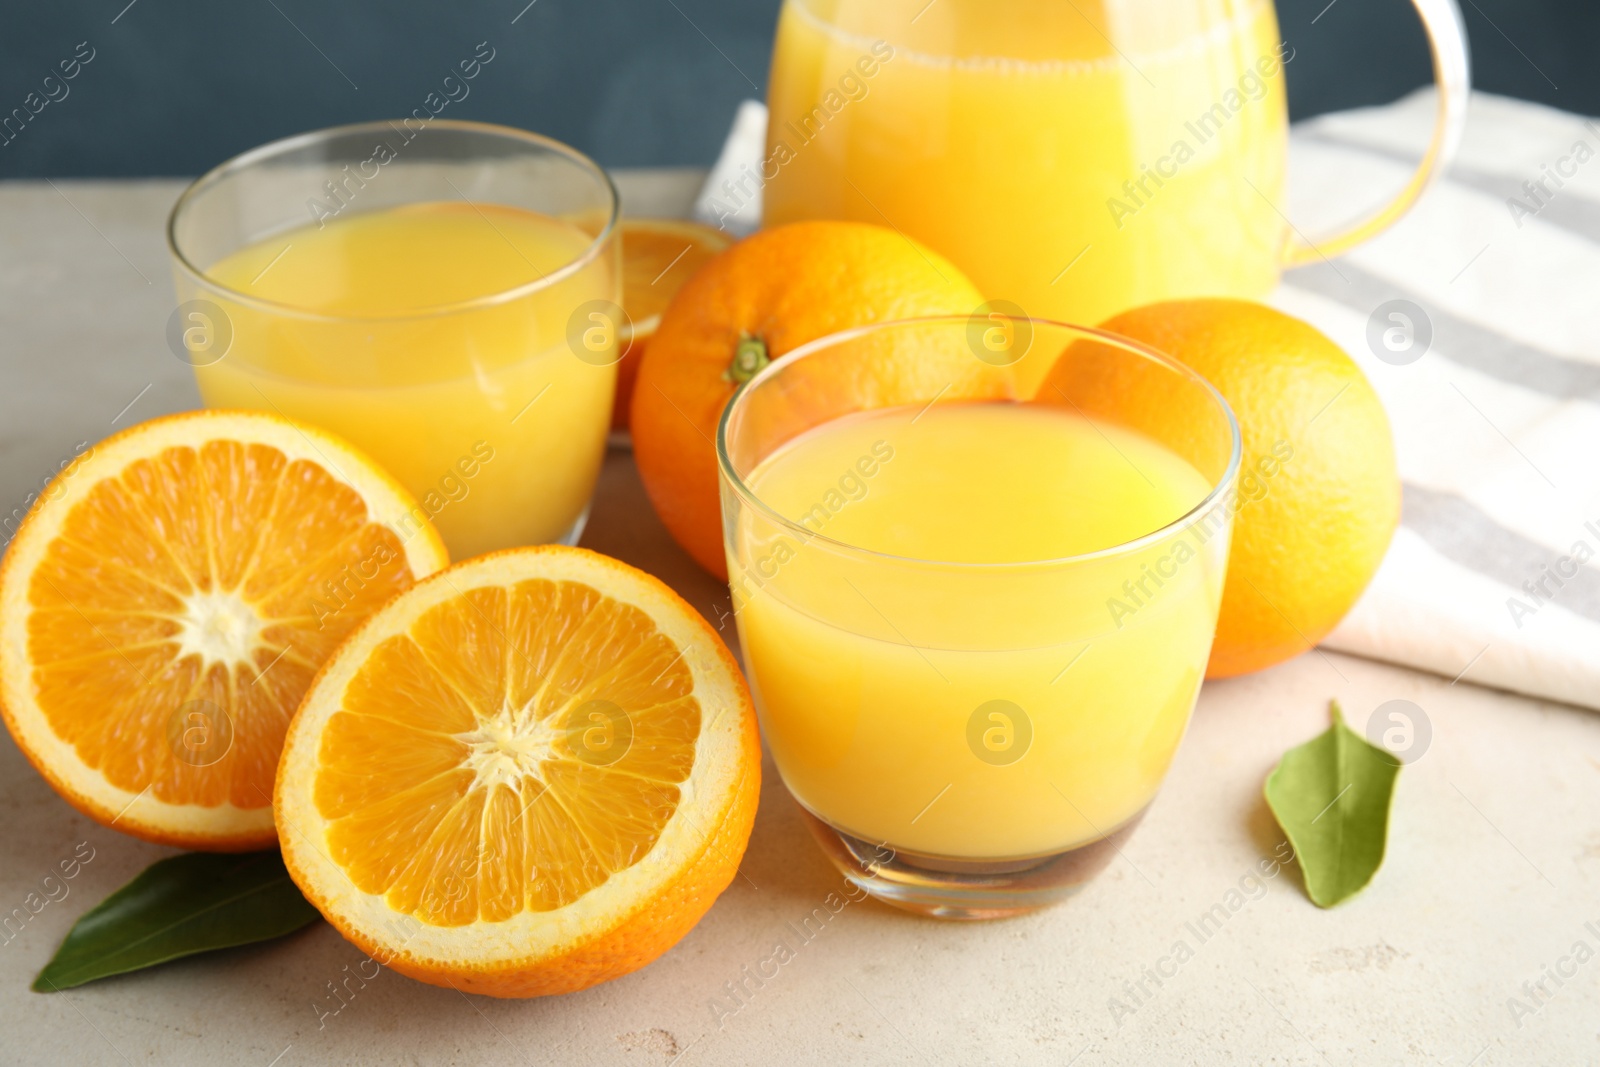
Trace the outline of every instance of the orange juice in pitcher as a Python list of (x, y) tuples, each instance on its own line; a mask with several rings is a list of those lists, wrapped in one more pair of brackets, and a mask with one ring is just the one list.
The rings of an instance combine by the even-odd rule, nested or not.
[(1285, 215), (1287, 112), (1283, 76), (1295, 53), (1282, 42), (1269, 0), (1081, 0), (786, 0), (780, 18), (770, 82), (764, 220), (769, 226), (804, 218), (845, 218), (893, 226), (952, 259), (992, 299), (1010, 301), (1021, 314), (1092, 324), (1129, 307), (1164, 299), (1203, 295), (1262, 296), (1275, 285), (1281, 267), (1341, 251), (1391, 222), (1414, 201), (1452, 147), (1464, 115), (1466, 58), (1453, 5), (1417, 0), (1434, 41), (1441, 92), (1440, 122), (1428, 156), (1401, 196), (1362, 225), (1314, 246), (1301, 239)]

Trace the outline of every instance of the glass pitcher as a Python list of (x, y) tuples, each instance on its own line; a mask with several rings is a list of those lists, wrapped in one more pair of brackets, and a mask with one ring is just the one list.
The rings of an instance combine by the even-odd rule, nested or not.
[(1387, 205), (1340, 234), (1307, 240), (1284, 214), (1287, 131), (1284, 73), (1295, 54), (1281, 41), (1271, 0), (784, 0), (770, 79), (767, 157), (763, 161), (766, 224), (810, 218), (854, 219), (893, 227), (947, 256), (1007, 312), (1091, 325), (1132, 306), (1164, 299), (1205, 295), (1264, 297), (1284, 268), (1340, 253), (1383, 230), (1414, 204), (1452, 156), (1464, 123), (1469, 79), (1463, 24), (1455, 0), (1413, 0), (1431, 39), (1440, 102), (1429, 151), (1404, 189)]

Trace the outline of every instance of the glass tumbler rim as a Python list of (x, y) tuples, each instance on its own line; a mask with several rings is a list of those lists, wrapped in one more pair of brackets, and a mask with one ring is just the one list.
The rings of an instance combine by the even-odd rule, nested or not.
[(820, 542), (854, 556), (890, 563), (993, 573), (1062, 567), (1130, 554), (1171, 536), (1211, 510), (1236, 484), (1242, 460), (1242, 438), (1237, 419), (1229, 403), (1209, 381), (1182, 362), (1152, 346), (1114, 332), (1035, 317), (994, 314), (987, 317), (1028, 324), (1036, 329), (1041, 326), (1067, 331), (1153, 360), (1200, 387), (1223, 413), (1230, 437), (1229, 459), (1215, 485), (1196, 505), (1170, 522), (1130, 540), (1096, 550), (1052, 559), (999, 562), (973, 562), (925, 559), (895, 555), (849, 543), (812, 530), (783, 515), (762, 500), (735, 469), (728, 451), (728, 432), (736, 409), (755, 388), (795, 363), (842, 344), (879, 331), (916, 326), (946, 325), (966, 329), (972, 315), (925, 316), (880, 321), (831, 333), (800, 346), (774, 360), (741, 385), (725, 405), (717, 425), (715, 451), (720, 476), (745, 505), (762, 514), (766, 520), (796, 536), (803, 543)]
[(214, 166), (186, 186), (169, 212), (165, 233), (168, 252), (179, 269), (198, 287), (224, 296), (231, 302), (279, 315), (320, 322), (399, 322), (437, 318), (511, 302), (559, 283), (577, 273), (598, 257), (618, 230), (621, 214), (621, 198), (609, 173), (588, 155), (551, 137), (505, 125), (466, 120), (433, 119), (420, 133), (441, 129), (517, 142), (551, 151), (598, 178), (607, 202), (605, 224), (580, 254), (561, 267), (527, 283), (479, 297), (394, 314), (372, 315), (327, 314), (294, 304), (263, 299), (218, 282), (185, 255), (177, 235), (177, 225), (186, 208), (205, 191), (220, 182), (264, 162), (324, 142), (368, 132), (395, 132), (395, 120), (378, 120), (327, 127), (273, 140), (246, 150)]

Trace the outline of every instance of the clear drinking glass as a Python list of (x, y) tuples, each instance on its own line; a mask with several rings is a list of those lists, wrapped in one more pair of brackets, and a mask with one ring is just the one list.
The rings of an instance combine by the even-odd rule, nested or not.
[(173, 350), (192, 363), (206, 406), (268, 410), (329, 429), (368, 452), (415, 495), (457, 559), (516, 544), (577, 541), (603, 457), (615, 379), (622, 317), (618, 197), (605, 171), (574, 149), (532, 133), (474, 122), (366, 123), (309, 133), (259, 147), (213, 169), (186, 190), (172, 210), (168, 233), (180, 303), (168, 326)]
[[(1203, 678), (1220, 603), (1240, 465), (1240, 434), (1229, 407), (1210, 385), (1175, 360), (1130, 340), (1068, 325), (993, 315), (885, 322), (820, 339), (770, 364), (739, 391), (725, 410), (717, 438), (726, 549), (738, 632), (764, 735), (781, 775), (829, 858), (851, 881), (888, 903), (941, 918), (987, 918), (1029, 911), (1063, 898), (1104, 867), (1149, 806), (1179, 745)], [(1039, 455), (989, 455), (976, 467), (960, 458), (1003, 421), (1034, 418), (1074, 418), (1102, 486), (1182, 468), (1192, 489), (1172, 521), (1078, 556), (981, 562), (910, 558), (864, 548), (837, 534), (872, 507), (876, 522), (939, 523), (951, 514), (893, 510), (923, 448), (916, 435), (937, 432), (947, 461), (915, 473), (945, 479), (952, 501), (965, 497), (964, 479), (999, 479), (1017, 487), (1018, 508), (991, 521), (995, 544), (1014, 536), (1036, 511), (1060, 507), (1075, 479), (1034, 484)], [(967, 351), (973, 367), (955, 383), (940, 374), (915, 374), (883, 387), (880, 369), (926, 356), (942, 367)], [(847, 454), (823, 449), (819, 436), (872, 413), (880, 439)], [(1085, 497), (1066, 513), (1068, 522), (1097, 523), (1109, 502)], [(775, 483), (775, 455), (806, 476)], [(973, 523), (981, 556), (989, 527)]]

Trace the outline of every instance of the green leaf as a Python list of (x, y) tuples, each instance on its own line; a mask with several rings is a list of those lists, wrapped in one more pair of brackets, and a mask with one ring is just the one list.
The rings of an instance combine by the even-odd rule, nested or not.
[(33, 982), (32, 989), (42, 992), (71, 988), (101, 978), (137, 970), (196, 953), (284, 936), (321, 916), (291, 881), (278, 850), (242, 855), (188, 853), (159, 861), (77, 920), (54, 957)]
[(1372, 879), (1384, 859), (1391, 802), (1401, 763), (1389, 752), (1373, 745), (1345, 725), (1337, 701), (1330, 704), (1333, 723), (1325, 733), (1287, 752), (1267, 779), (1264, 792), (1267, 803), (1290, 841), (1304, 876), (1306, 890), (1313, 903), (1324, 908), (1335, 906), (1362, 890)]

